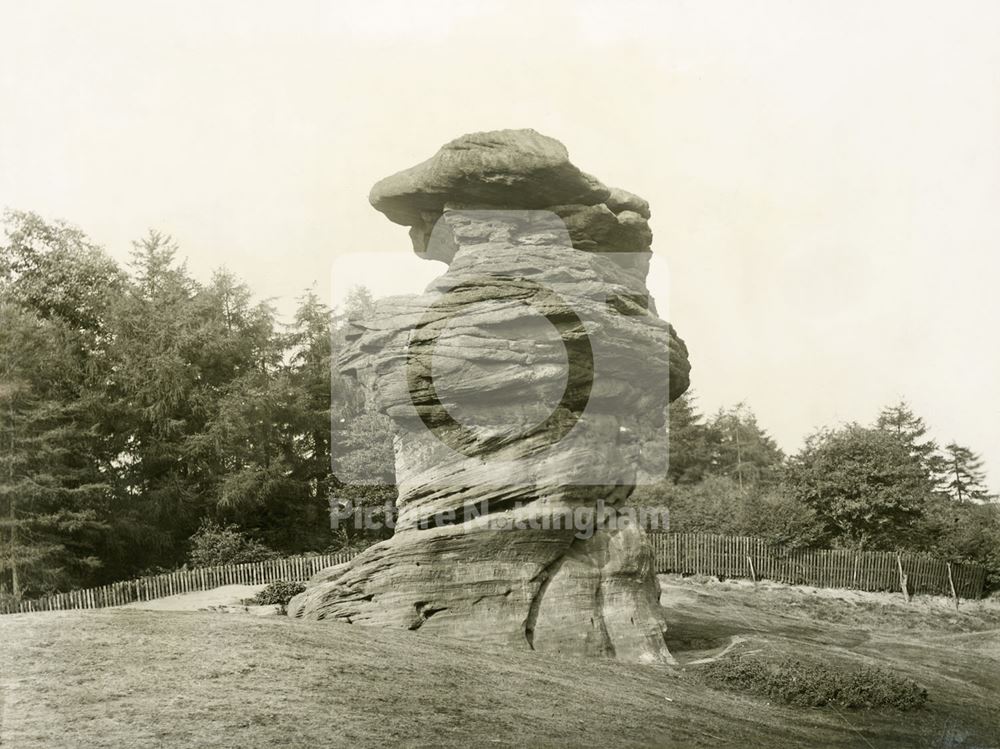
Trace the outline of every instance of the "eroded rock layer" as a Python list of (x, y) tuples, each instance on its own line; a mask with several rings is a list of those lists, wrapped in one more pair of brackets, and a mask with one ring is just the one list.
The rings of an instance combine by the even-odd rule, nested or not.
[(374, 545), (346, 565), (320, 573), (288, 609), (293, 616), (433, 631), (537, 650), (610, 656), (641, 662), (671, 662), (647, 536), (622, 509), (634, 485), (646, 437), (661, 427), (666, 404), (688, 387), (687, 350), (669, 324), (657, 317), (645, 286), (651, 241), (648, 203), (624, 190), (609, 189), (571, 164), (563, 145), (532, 130), (469, 134), (449, 143), (428, 161), (377, 183), (370, 202), (395, 222), (410, 226), (415, 252), (448, 263), (448, 269), (420, 295), (382, 300), (373, 319), (354, 323), (340, 366), (368, 384), (374, 402), (394, 423), (398, 518), (394, 538)]

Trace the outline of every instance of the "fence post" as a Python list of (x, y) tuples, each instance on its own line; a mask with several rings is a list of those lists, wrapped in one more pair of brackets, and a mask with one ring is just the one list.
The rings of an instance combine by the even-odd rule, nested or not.
[(907, 604), (910, 602), (910, 595), (907, 584), (908, 578), (907, 574), (904, 572), (901, 559), (901, 555), (898, 551), (896, 554), (896, 558), (898, 569), (900, 582), (900, 586)]
[(956, 610), (959, 608), (959, 600), (954, 583), (952, 571), (952, 566), (950, 561), (946, 562), (947, 568), (948, 580), (952, 596), (953, 597)]

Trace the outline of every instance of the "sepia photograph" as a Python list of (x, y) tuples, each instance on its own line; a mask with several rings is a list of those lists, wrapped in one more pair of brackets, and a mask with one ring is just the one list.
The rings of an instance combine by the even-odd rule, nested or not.
[(1000, 4), (989, 0), (703, 0), (424, 0), (201, 0), (0, 0), (0, 749), (243, 749), (255, 747), (1000, 749), (1000, 111)]

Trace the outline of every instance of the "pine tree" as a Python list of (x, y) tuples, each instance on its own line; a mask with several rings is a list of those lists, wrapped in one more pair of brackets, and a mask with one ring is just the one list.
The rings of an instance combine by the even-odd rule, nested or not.
[(989, 501), (991, 497), (985, 485), (985, 473), (982, 469), (983, 463), (980, 457), (970, 449), (952, 442), (945, 447), (944, 454), (944, 463), (946, 471), (947, 482), (945, 486), (946, 491), (958, 502), (974, 501), (979, 502)]
[(289, 376), (300, 397), (300, 420), (298, 425), (301, 444), (297, 461), (296, 472), (300, 479), (308, 484), (310, 493), (314, 499), (325, 503), (328, 499), (332, 484), (331, 431), (331, 403), (334, 398), (333, 357), (333, 311), (310, 289), (300, 298), (289, 340), (291, 350)]
[(880, 412), (874, 428), (892, 435), (905, 447), (911, 458), (915, 460), (935, 483), (939, 483), (947, 470), (935, 441), (926, 437), (928, 431), (924, 420), (915, 414), (905, 400), (900, 400), (897, 404), (884, 407)]
[(204, 354), (205, 336), (200, 335), (202, 324), (195, 299), (199, 288), (176, 257), (178, 249), (170, 237), (151, 230), (142, 240), (134, 242), (130, 265), (132, 272), (123, 292), (111, 303), (108, 322), (113, 333), (107, 346), (108, 372), (102, 387), (101, 422), (114, 456), (107, 467), (114, 477), (116, 487), (113, 514), (119, 544), (114, 554), (132, 569), (172, 565), (183, 557), (183, 545), (197, 527), (205, 505), (203, 478), (185, 450), (188, 437), (202, 431), (216, 394), (198, 361)]
[(188, 439), (188, 453), (199, 466), (204, 495), (213, 501), (207, 511), (220, 519), (237, 522), (244, 530), (287, 554), (325, 547), (330, 541), (328, 502), (332, 480), (330, 461), (331, 314), (312, 290), (303, 296), (288, 334), (277, 334), (273, 310), (250, 303), (250, 294), (223, 274), (217, 274), (205, 297), (206, 315), (220, 324), (206, 333), (202, 349), (228, 366), (215, 368), (229, 373), (230, 380), (219, 380), (205, 430)]
[(4, 238), (0, 243), (0, 350), (0, 443), (0, 556), (7, 578), (0, 586), (30, 595), (49, 589), (96, 582), (101, 574), (96, 557), (104, 557), (109, 544), (108, 526), (110, 486), (107, 468), (112, 453), (99, 427), (100, 386), (106, 375), (106, 348), (110, 339), (109, 306), (122, 289), (123, 277), (116, 264), (80, 230), (63, 222), (47, 222), (34, 213), (8, 211), (3, 218)]
[(34, 313), (9, 304), (0, 304), (0, 582), (0, 589), (15, 596), (34, 595), (82, 582), (99, 564), (94, 552), (106, 527), (101, 520), (109, 490), (84, 447), (92, 442), (78, 398), (65, 377), (74, 367), (76, 335), (59, 322), (43, 320)]
[(667, 475), (675, 484), (690, 484), (700, 482), (713, 468), (713, 439), (713, 434), (696, 408), (696, 396), (691, 390), (669, 404), (667, 417), (669, 464), (667, 468)]
[(760, 427), (752, 410), (743, 402), (730, 409), (720, 409), (708, 424), (714, 439), (713, 474), (732, 477), (743, 490), (757, 485), (774, 483), (778, 478), (784, 455), (773, 439)]

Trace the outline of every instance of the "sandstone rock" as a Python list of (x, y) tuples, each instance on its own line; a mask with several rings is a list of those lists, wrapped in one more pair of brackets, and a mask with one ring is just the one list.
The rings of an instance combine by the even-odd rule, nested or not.
[(399, 500), (396, 533), (335, 570), (321, 572), (289, 606), (289, 615), (445, 633), (542, 651), (610, 656), (640, 662), (673, 662), (664, 642), (664, 624), (648, 541), (623, 507), (634, 485), (644, 438), (661, 427), (665, 405), (688, 387), (687, 349), (669, 324), (655, 316), (645, 283), (651, 237), (646, 202), (623, 191), (610, 191), (571, 165), (561, 144), (531, 130), (467, 135), (447, 145), (432, 160), (378, 183), (371, 202), (395, 221), (413, 226), (423, 254), (446, 261), (450, 267), (420, 295), (380, 300), (377, 314), (352, 326), (340, 366), (369, 384), (375, 405), (393, 419)]
[(611, 188), (609, 197), (605, 201), (608, 207), (617, 214), (623, 211), (631, 211), (638, 214), (645, 219), (649, 219), (651, 215), (648, 202), (644, 199), (627, 191), (617, 188)]
[(555, 206), (548, 208), (563, 220), (568, 230), (574, 247), (604, 253), (617, 252), (636, 253), (649, 251), (652, 241), (652, 234), (645, 218), (632, 210), (624, 210), (616, 214), (605, 203), (592, 206), (578, 205)]
[(433, 157), (413, 167), (381, 180), (373, 187), (369, 198), (372, 205), (396, 223), (412, 226), (427, 221), (421, 212), (440, 214), (446, 202), (476, 206), (507, 206), (517, 208), (538, 208), (561, 203), (597, 204), (610, 195), (608, 188), (570, 163), (567, 150), (560, 142), (529, 129), (474, 133), (464, 135), (443, 146)]

